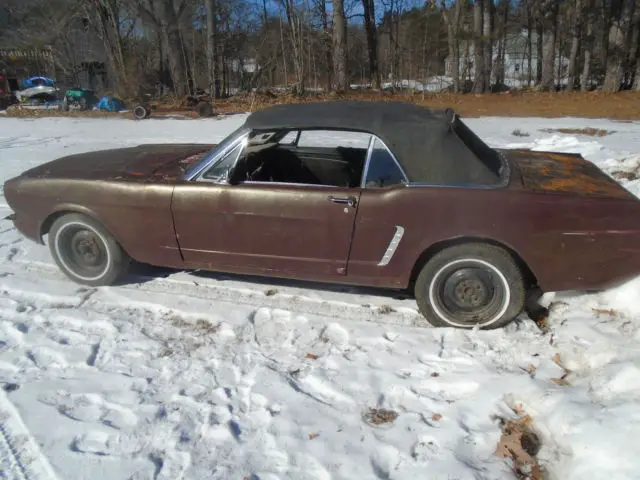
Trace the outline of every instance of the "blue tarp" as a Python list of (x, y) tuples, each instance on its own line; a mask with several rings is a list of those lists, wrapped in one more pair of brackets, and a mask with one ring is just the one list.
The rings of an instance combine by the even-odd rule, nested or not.
[(125, 105), (123, 101), (117, 98), (109, 96), (105, 96), (100, 99), (100, 101), (96, 104), (96, 108), (100, 110), (113, 111), (120, 111), (125, 109)]
[(24, 88), (31, 88), (42, 85), (51, 87), (55, 86), (55, 81), (51, 78), (40, 76), (35, 76), (25, 79), (21, 80), (20, 83)]

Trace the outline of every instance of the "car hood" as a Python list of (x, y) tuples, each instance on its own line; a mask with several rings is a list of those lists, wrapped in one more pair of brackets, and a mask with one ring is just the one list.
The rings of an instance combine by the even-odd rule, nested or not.
[(500, 150), (516, 167), (521, 179), (523, 189), (536, 192), (573, 194), (585, 196), (595, 196), (624, 199), (634, 199), (633, 195), (594, 164), (586, 160), (579, 154), (549, 152), (525, 150)]
[(134, 147), (96, 151), (66, 156), (39, 166), (24, 173), (27, 178), (53, 178), (103, 180), (152, 180), (161, 181), (174, 180), (183, 174), (189, 166), (203, 157), (215, 145), (195, 144), (148, 144)]

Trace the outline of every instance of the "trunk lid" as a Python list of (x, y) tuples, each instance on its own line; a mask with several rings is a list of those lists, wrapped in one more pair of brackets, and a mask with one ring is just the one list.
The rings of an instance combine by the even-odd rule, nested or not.
[(30, 178), (52, 178), (106, 180), (148, 179), (155, 178), (164, 180), (179, 177), (189, 165), (198, 160), (212, 149), (212, 145), (194, 144), (149, 144), (129, 148), (111, 149), (77, 154), (63, 157), (28, 170), (24, 175)]
[(514, 164), (521, 178), (523, 189), (536, 192), (562, 193), (589, 196), (596, 196), (625, 199), (636, 198), (629, 191), (601, 170), (593, 163), (586, 160), (579, 154), (534, 151), (528, 150), (500, 150), (504, 155)]

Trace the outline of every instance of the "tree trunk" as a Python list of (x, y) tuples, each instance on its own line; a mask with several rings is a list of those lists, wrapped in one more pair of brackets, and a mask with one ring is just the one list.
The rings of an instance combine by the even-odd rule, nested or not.
[(333, 57), (331, 33), (329, 27), (328, 15), (326, 7), (326, 0), (320, 0), (319, 4), (323, 31), (323, 43), (325, 51), (325, 59), (327, 66), (327, 81), (326, 86), (328, 92), (333, 88)]
[(441, 7), (443, 14), (444, 21), (447, 27), (449, 57), (452, 62), (452, 69), (451, 73), (453, 78), (454, 88), (455, 93), (460, 93), (460, 52), (458, 34), (460, 17), (462, 9), (462, 0), (456, 0), (453, 12), (446, 7), (445, 0), (441, 0)]
[(381, 85), (378, 58), (377, 38), (375, 14), (375, 5), (374, 0), (362, 0), (364, 12), (364, 18), (367, 41), (370, 83), (373, 89), (379, 89)]
[(609, 32), (609, 43), (607, 53), (606, 73), (602, 89), (603, 92), (615, 92), (619, 91), (622, 83), (624, 72), (624, 64), (626, 57), (627, 35), (628, 35), (631, 22), (632, 9), (634, 5), (634, 0), (623, 0), (623, 4), (620, 8), (612, 9), (613, 20)]
[(501, 38), (498, 57), (498, 63), (496, 84), (501, 85), (505, 85), (505, 61), (506, 49), (507, 27), (508, 23), (509, 7), (510, 3), (509, 0), (504, 0), (504, 5), (503, 13)]
[(191, 95), (196, 87), (194, 75), (189, 61), (187, 50), (182, 29), (178, 22), (178, 31), (181, 49), (184, 72), (185, 72), (185, 89), (187, 94)]
[(532, 33), (533, 25), (531, 9), (527, 1), (527, 83), (528, 87), (531, 87), (533, 80), (532, 62), (533, 54), (533, 48)]
[(297, 95), (303, 95), (305, 91), (304, 58), (301, 21), (295, 11), (295, 7), (292, 0), (283, 0), (288, 24), (291, 30), (291, 39), (294, 52), (294, 64), (296, 76), (296, 91)]
[(485, 91), (490, 91), (492, 83), (493, 63), (493, 21), (494, 9), (493, 0), (484, 0), (483, 36), (483, 41), (484, 47), (483, 51), (484, 55), (484, 79)]
[(207, 43), (206, 47), (208, 75), (208, 86), (212, 106), (213, 105), (217, 96), (216, 87), (216, 63), (215, 59), (216, 37), (216, 9), (215, 0), (206, 0), (206, 9)]
[(113, 1), (105, 0), (93, 0), (93, 7), (98, 15), (99, 23), (99, 35), (102, 39), (107, 57), (113, 71), (116, 75), (116, 81), (117, 89), (125, 93), (129, 93), (129, 85), (123, 51), (124, 51), (122, 39), (118, 25), (119, 25), (118, 11), (116, 6)]
[(536, 84), (541, 84), (542, 80), (543, 58), (543, 54), (544, 50), (543, 45), (543, 28), (542, 23), (539, 23), (536, 28), (537, 32), (536, 51)]
[(633, 91), (640, 92), (640, 57), (637, 61), (636, 65), (634, 82), (632, 87)]
[(179, 22), (186, 5), (184, 1), (176, 2), (172, 0), (157, 0), (153, 2), (141, 0), (137, 0), (137, 5), (139, 13), (153, 24), (156, 28), (160, 30), (162, 39), (166, 48), (171, 78), (176, 95), (180, 98), (184, 96), (186, 87), (186, 72), (183, 57), (182, 43), (179, 26)]
[(576, 72), (577, 57), (579, 49), (580, 41), (581, 25), (583, 13), (582, 8), (582, 0), (575, 0), (575, 10), (573, 18), (572, 33), (572, 39), (568, 70), (568, 76), (567, 91), (572, 92), (574, 87)]
[(185, 94), (186, 78), (184, 66), (182, 59), (181, 41), (178, 26), (176, 22), (170, 21), (162, 25), (166, 44), (170, 71), (172, 76), (174, 90), (178, 98), (182, 98)]
[(592, 57), (593, 42), (594, 38), (593, 33), (593, 18), (594, 14), (593, 9), (594, 7), (593, 0), (587, 0), (586, 11), (586, 34), (584, 40), (584, 61), (581, 79), (581, 91), (586, 93), (590, 88), (590, 72)]
[(343, 92), (348, 91), (349, 86), (348, 82), (347, 67), (347, 27), (344, 9), (344, 0), (332, 0), (333, 10), (333, 54), (334, 76), (334, 88), (336, 92)]
[(633, 14), (633, 21), (630, 29), (628, 55), (625, 67), (626, 79), (632, 89), (635, 83), (635, 71), (636, 63), (639, 57), (640, 27), (640, 8), (636, 5)]
[(544, 23), (543, 24), (544, 31), (543, 35), (542, 70), (541, 86), (544, 91), (555, 91), (555, 74), (554, 69), (556, 57), (556, 41), (557, 11), (558, 5), (556, 0), (547, 0), (543, 6), (544, 9), (543, 14)]
[(635, 54), (636, 53), (634, 61), (635, 61), (634, 82), (633, 80), (632, 90), (637, 92), (640, 91), (640, 10), (637, 16), (636, 26), (639, 30), (638, 38), (634, 39), (636, 40), (635, 48), (636, 48)]
[(476, 93), (484, 93), (485, 89), (484, 44), (483, 40), (484, 8), (484, 0), (475, 0), (473, 11), (473, 19), (474, 41), (473, 45), (474, 49), (474, 80), (473, 91)]

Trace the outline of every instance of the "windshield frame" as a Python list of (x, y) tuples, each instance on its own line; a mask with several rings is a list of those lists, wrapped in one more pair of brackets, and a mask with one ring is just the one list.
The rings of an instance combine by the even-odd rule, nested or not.
[(197, 179), (201, 173), (213, 165), (222, 158), (233, 148), (234, 148), (239, 140), (250, 132), (250, 129), (244, 126), (242, 126), (237, 129), (227, 136), (201, 159), (196, 163), (188, 168), (183, 175), (183, 180), (190, 181)]

